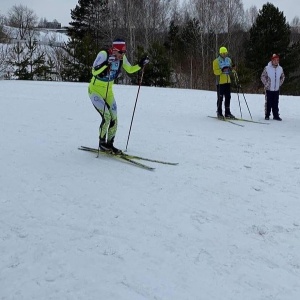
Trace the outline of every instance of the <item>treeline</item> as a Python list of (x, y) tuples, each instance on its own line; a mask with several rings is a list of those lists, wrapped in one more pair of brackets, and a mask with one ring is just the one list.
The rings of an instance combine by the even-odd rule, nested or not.
[[(13, 75), (21, 79), (54, 79), (86, 82), (90, 80), (91, 66), (99, 50), (110, 46), (115, 37), (126, 39), (129, 59), (134, 64), (147, 52), (151, 60), (144, 75), (143, 84), (153, 86), (215, 90), (212, 62), (217, 55), (220, 46), (226, 46), (232, 59), (237, 66), (240, 81), (246, 92), (259, 92), (262, 88), (260, 81), (260, 74), (274, 52), (281, 56), (280, 64), (284, 67), (286, 78), (282, 93), (300, 96), (299, 79), (300, 45), (299, 18), (295, 17), (290, 26), (281, 10), (268, 2), (259, 10), (254, 6), (244, 12), (242, 0), (191, 0), (180, 6), (178, 0), (79, 0), (75, 8), (71, 10), (72, 21), (68, 30), (69, 41), (62, 43), (54, 40), (43, 48), (34, 39), (37, 20), (32, 10), (22, 6), (14, 6), (9, 15), (4, 19), (7, 25), (17, 28), (17, 39), (26, 40), (10, 46), (10, 59), (0, 60), (1, 66), (8, 63), (12, 68)], [(134, 75), (130, 78), (126, 75), (120, 82), (135, 84), (138, 80)], [(28, 28), (24, 33), (24, 16), (18, 18), (22, 9), (27, 19)], [(9, 36), (0, 28), (0, 38), (4, 40)], [(27, 53), (21, 60), (22, 53)]]
[(7, 79), (38, 80), (64, 80), (62, 75), (66, 51), (63, 49), (65, 45), (63, 41), (58, 39), (57, 35), (48, 34), (47, 37), (42, 38), (39, 30), (37, 30), (38, 18), (34, 11), (22, 5), (15, 5), (10, 10), (7, 16), (0, 16), (0, 77)]

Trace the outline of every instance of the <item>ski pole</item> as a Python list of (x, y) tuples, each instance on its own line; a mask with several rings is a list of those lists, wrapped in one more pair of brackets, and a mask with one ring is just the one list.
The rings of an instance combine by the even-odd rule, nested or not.
[(241, 89), (244, 99), (245, 102), (250, 116), (252, 120), (252, 117), (248, 104), (246, 100), (246, 98), (242, 89)]
[(236, 76), (237, 76), (236, 73), (236, 71), (233, 72), (234, 76), (235, 82), (237, 89), (237, 94), (238, 100), (240, 111), (241, 119), (242, 117), (242, 113), (240, 101), (239, 96), (239, 84), (238, 84)]
[(133, 112), (132, 116), (131, 121), (129, 132), (127, 140), (126, 147), (125, 151), (127, 151), (127, 148), (128, 144), (131, 131), (133, 120), (134, 116), (137, 103), (138, 98), (141, 85), (143, 77), (145, 65), (144, 65), (142, 69), (141, 77), (139, 83), (139, 85), (136, 98)]
[(251, 121), (253, 119), (248, 105), (246, 98), (243, 91), (241, 87), (240, 88), (244, 98), (244, 100), (246, 104), (249, 114), (251, 118)]
[(238, 85), (239, 83), (239, 88), (240, 88), (244, 98), (244, 100), (246, 104), (249, 114), (252, 120), (252, 117), (248, 104), (246, 100), (246, 98), (242, 89), (241, 84), (240, 86), (239, 81), (237, 73), (236, 72), (237, 79)]
[(106, 93), (104, 101), (104, 107), (102, 119), (100, 126), (100, 134), (99, 138), (98, 151), (97, 158), (99, 157), (100, 147), (100, 141), (102, 133), (102, 128), (103, 130), (102, 124), (103, 120), (105, 124), (105, 112), (107, 104), (107, 100), (109, 87), (110, 79), (110, 64), (108, 67), (108, 80), (107, 84)]

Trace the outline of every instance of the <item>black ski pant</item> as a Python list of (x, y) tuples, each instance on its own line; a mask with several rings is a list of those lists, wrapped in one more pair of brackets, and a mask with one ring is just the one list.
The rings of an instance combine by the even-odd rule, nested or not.
[(270, 116), (271, 110), (274, 118), (276, 118), (279, 117), (279, 91), (272, 91), (266, 90), (265, 99), (265, 116), (268, 117)]
[(230, 113), (230, 108), (231, 92), (231, 88), (230, 83), (227, 83), (223, 84), (218, 84), (217, 87), (217, 93), (218, 97), (217, 104), (217, 110), (220, 115), (222, 112), (222, 106), (223, 98), (225, 98), (225, 113)]

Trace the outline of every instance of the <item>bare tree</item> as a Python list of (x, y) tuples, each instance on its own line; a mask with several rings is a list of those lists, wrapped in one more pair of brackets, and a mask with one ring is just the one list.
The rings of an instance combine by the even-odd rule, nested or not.
[(113, 20), (113, 29), (112, 36), (117, 37), (122, 37), (128, 41), (129, 47), (129, 58), (133, 61), (137, 47), (142, 45), (145, 49), (149, 49), (150, 45), (155, 41), (163, 41), (163, 35), (166, 33), (171, 12), (172, 3), (178, 0), (115, 0), (111, 2), (111, 6), (112, 16), (116, 16)]
[(215, 55), (215, 52), (218, 47), (218, 35), (224, 32), (225, 19), (224, 12), (220, 8), (221, 2), (218, 0), (190, 0), (189, 5), (189, 14), (196, 18), (199, 22), (199, 27), (200, 31), (198, 37), (199, 37), (198, 46), (195, 50), (195, 54), (197, 58), (199, 67), (196, 70), (196, 86), (204, 88), (209, 88), (209, 83), (210, 73), (206, 71), (211, 68), (211, 62)]
[(47, 36), (47, 43), (43, 46), (43, 50), (46, 54), (45, 60), (49, 65), (51, 69), (49, 76), (52, 80), (61, 80), (64, 67), (64, 63), (65, 57), (69, 54), (64, 50), (65, 45), (64, 41), (55, 34), (51, 35), (53, 36)]
[(154, 0), (150, 1), (144, 1), (144, 9), (141, 13), (143, 27), (145, 31), (145, 44), (148, 48), (150, 44), (160, 39), (161, 40), (163, 35), (167, 28), (170, 18), (170, 14), (171, 10), (170, 1), (162, 0)]
[(293, 27), (299, 27), (300, 25), (300, 19), (297, 15), (296, 17), (294, 17), (290, 25)]
[(9, 49), (7, 44), (1, 43), (0, 44), (0, 78), (5, 76), (7, 72), (8, 63), (7, 59), (8, 51)]
[(231, 49), (231, 53), (235, 53), (235, 49), (241, 48), (241, 41), (244, 36), (236, 33), (239, 32), (244, 28), (244, 12), (241, 0), (190, 0), (185, 4), (186, 13), (189, 17), (197, 20), (198, 24), (198, 33), (194, 34), (195, 42), (195, 48), (192, 54), (194, 63), (193, 65), (198, 64), (196, 69), (190, 64), (191, 70), (189, 75), (194, 77), (194, 82), (193, 86), (209, 89), (212, 88), (213, 82), (211, 74), (212, 65), (212, 61), (218, 53), (219, 46), (225, 46)]
[(8, 21), (8, 25), (17, 29), (18, 34), (17, 38), (21, 39), (25, 39), (28, 37), (32, 37), (34, 28), (37, 24), (38, 20), (38, 18), (34, 11), (23, 5), (15, 5), (9, 10), (7, 19)]
[(291, 42), (295, 43), (299, 41), (300, 39), (300, 20), (298, 16), (294, 17), (290, 25), (291, 25)]
[(250, 29), (255, 22), (258, 15), (258, 10), (256, 6), (254, 6), (256, 5), (252, 6), (248, 9), (245, 12), (245, 29), (248, 30)]
[[(34, 11), (23, 5), (15, 5), (8, 11), (7, 23), (10, 27), (10, 33), (11, 43), (10, 50), (8, 58), (10, 64), (16, 67), (16, 74), (21, 74), (22, 70), (27, 73), (33, 67), (31, 62), (35, 61), (34, 57), (35, 55), (39, 56), (41, 54), (37, 52), (36, 39), (39, 33), (33, 29), (37, 25), (38, 19)], [(28, 67), (27, 69), (26, 64)]]

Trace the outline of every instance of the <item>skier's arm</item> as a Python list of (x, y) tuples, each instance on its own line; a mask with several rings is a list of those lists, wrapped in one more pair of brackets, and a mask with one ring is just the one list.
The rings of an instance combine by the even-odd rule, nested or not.
[(270, 79), (268, 75), (266, 67), (265, 67), (261, 75), (261, 80), (263, 84), (265, 87), (265, 89), (269, 89), (270, 87)]
[(283, 71), (282, 72), (282, 73), (280, 77), (280, 87), (282, 85), (285, 79), (285, 75)]
[(123, 63), (122, 65), (126, 72), (132, 74), (130, 73), (134, 73), (140, 70), (141, 68), (138, 64), (133, 66), (130, 64), (126, 56), (124, 54), (123, 59)]
[(102, 73), (108, 66), (107, 56), (107, 52), (105, 51), (100, 51), (97, 56), (93, 64), (93, 68), (92, 71), (93, 76), (96, 76)]
[(218, 59), (215, 59), (213, 62), (213, 69), (214, 75), (218, 76), (222, 74), (222, 70), (220, 68), (218, 61)]

